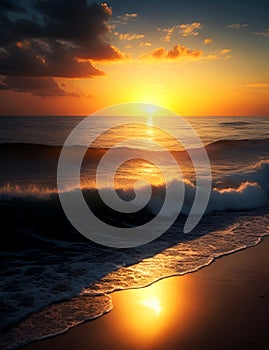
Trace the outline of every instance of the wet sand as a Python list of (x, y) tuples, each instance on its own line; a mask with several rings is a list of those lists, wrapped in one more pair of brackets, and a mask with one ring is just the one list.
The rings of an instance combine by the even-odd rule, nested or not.
[(112, 294), (113, 310), (109, 313), (95, 320), (84, 323), (71, 329), (64, 334), (30, 344), (20, 349), (27, 350), (103, 350), (107, 349), (116, 350), (161, 350), (165, 349), (196, 350), (230, 349), (239, 350), (243, 349), (264, 350), (269, 349), (269, 236), (258, 245), (220, 258), (208, 266), (196, 272), (181, 276), (164, 279), (148, 287), (134, 290), (116, 292)]

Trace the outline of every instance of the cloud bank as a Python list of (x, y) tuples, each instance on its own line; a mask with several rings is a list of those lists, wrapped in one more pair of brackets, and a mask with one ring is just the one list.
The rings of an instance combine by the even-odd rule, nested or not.
[[(0, 3), (0, 75), (7, 77), (4, 81), (4, 87), (23, 91), (13, 83), (19, 81), (18, 77), (40, 78), (35, 80), (28, 80), (25, 86), (29, 88), (29, 92), (34, 93), (34, 86), (37, 82), (46, 87), (41, 94), (48, 90), (49, 85), (57, 96), (62, 93), (62, 89), (56, 89), (52, 82), (54, 77), (71, 78), (90, 78), (104, 75), (104, 73), (93, 65), (92, 61), (113, 60), (125, 59), (125, 55), (109, 43), (108, 36), (110, 31), (108, 23), (112, 15), (112, 10), (106, 3), (89, 5), (86, 0), (35, 0), (25, 9), (11, 1), (5, 0)], [(36, 92), (41, 93), (35, 85)], [(9, 77), (17, 77), (14, 81)], [(45, 79), (43, 84), (41, 78)]]

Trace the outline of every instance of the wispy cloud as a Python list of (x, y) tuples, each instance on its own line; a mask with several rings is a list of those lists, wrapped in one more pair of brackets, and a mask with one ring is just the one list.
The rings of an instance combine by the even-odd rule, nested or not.
[(203, 59), (215, 61), (213, 60), (228, 59), (232, 58), (232, 54), (231, 56), (232, 50), (230, 49), (224, 48), (226, 49), (221, 49), (209, 54), (205, 56), (203, 56)]
[(138, 17), (137, 13), (126, 13), (117, 17), (117, 20), (121, 21), (121, 24), (127, 24), (129, 21), (134, 20)]
[(118, 26), (122, 25), (126, 25), (130, 22), (136, 20), (138, 16), (137, 13), (126, 13), (119, 16), (117, 16), (115, 20), (111, 21), (111, 28), (113, 29), (117, 27)]
[(221, 50), (220, 49), (219, 54), (224, 55), (230, 54), (232, 51), (233, 50), (229, 49), (226, 48)]
[(200, 33), (197, 31), (203, 27), (203, 25), (199, 22), (195, 22), (191, 23), (183, 23), (166, 28), (157, 28), (157, 30), (162, 32), (165, 35), (161, 38), (165, 41), (170, 43), (172, 36), (176, 33), (180, 34), (180, 35), (185, 37), (190, 36), (196, 36)]
[(251, 83), (249, 84), (245, 84), (241, 85), (241, 86), (254, 89), (269, 90), (269, 83)]
[(164, 34), (165, 35), (161, 38), (164, 39), (164, 41), (169, 42), (170, 42), (171, 38), (173, 34), (177, 28), (177, 26), (171, 26), (173, 27), (165, 28), (157, 28), (158, 31), (162, 31)]
[(183, 36), (197, 36), (199, 34), (198, 31), (198, 30), (202, 28), (204, 26), (199, 22), (194, 22), (190, 24), (184, 24), (184, 23), (179, 25), (180, 34)]
[(262, 36), (269, 37), (269, 28), (267, 28), (263, 31), (261, 32), (257, 32), (251, 33), (254, 35), (258, 35)]
[(147, 47), (153, 46), (152, 45), (152, 43), (150, 42), (143, 42), (138, 45), (144, 47), (142, 46)]
[(132, 14), (127, 13), (125, 15), (124, 13), (121, 17), (120, 15), (121, 18), (129, 19), (133, 19), (137, 18), (137, 13), (130, 13)]
[[(142, 39), (146, 36), (144, 34), (128, 33), (122, 34), (118, 33), (118, 36), (120, 40), (125, 40), (130, 41), (135, 40)], [(116, 36), (116, 33), (115, 34)]]
[(234, 29), (242, 29), (248, 27), (248, 24), (246, 23), (235, 23), (231, 24), (227, 27)]

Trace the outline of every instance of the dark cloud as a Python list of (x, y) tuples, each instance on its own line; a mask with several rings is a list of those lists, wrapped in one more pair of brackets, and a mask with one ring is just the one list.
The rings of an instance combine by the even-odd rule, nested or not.
[(77, 56), (85, 58), (89, 58), (97, 60), (111, 60), (123, 58), (123, 55), (117, 50), (109, 44), (107, 36), (109, 29), (108, 22), (110, 19), (113, 11), (105, 4), (95, 4), (89, 5), (86, 0), (74, 0), (48, 1), (40, 0), (36, 2), (36, 8), (43, 17), (44, 25), (44, 33), (47, 38), (55, 38), (67, 41), (75, 45), (77, 50)]
[(36, 77), (32, 78), (28, 77), (21, 77), (9, 76), (4, 78), (4, 79), (0, 85), (0, 90), (12, 90), (18, 92), (31, 93), (36, 96), (40, 96), (44, 97), (49, 96), (64, 96), (69, 95), (62, 89), (59, 86), (54, 79), (50, 78), (42, 78)]
[(59, 40), (65, 42), (67, 48), (72, 47), (72, 54), (77, 57), (99, 60), (111, 60), (123, 58), (123, 54), (108, 42), (108, 38), (109, 28), (108, 23), (112, 14), (112, 10), (105, 4), (95, 4), (89, 5), (86, 0), (63, 0), (53, 1), (35, 0), (33, 10), (37, 11), (37, 15), (33, 18), (33, 12), (24, 18), (13, 20), (9, 17), (6, 11), (1, 10), (0, 21), (1, 28), (5, 30), (1, 34), (0, 43), (8, 45), (14, 42), (26, 40), (41, 39), (45, 41), (54, 40)]
[[(108, 23), (112, 14), (111, 8), (106, 4), (95, 4), (89, 5), (86, 0), (38, 0), (30, 2), (24, 13), (17, 16), (13, 16), (14, 11), (20, 11), (20, 6), (9, 0), (0, 1), (0, 75), (19, 77), (55, 77), (72, 78), (77, 77), (81, 78), (101, 76), (105, 73), (94, 67), (91, 61), (112, 60), (121, 59), (125, 57), (120, 51), (110, 44), (108, 39), (109, 31)], [(50, 78), (44, 84), (52, 83)], [(33, 5), (30, 9), (29, 4)]]
[(6, 0), (1, 0), (0, 3), (0, 10), (8, 11), (13, 12), (24, 12), (24, 8), (19, 4), (18, 5), (18, 1), (15, 3), (14, 1)]
[(68, 78), (81, 77), (79, 78), (104, 75), (104, 73), (96, 68), (88, 61), (78, 61), (74, 55), (71, 48), (54, 40), (44, 41), (35, 39), (30, 41), (17, 42), (8, 46), (8, 50), (0, 53), (0, 74), (10, 76), (27, 76), (50, 77), (64, 77)]

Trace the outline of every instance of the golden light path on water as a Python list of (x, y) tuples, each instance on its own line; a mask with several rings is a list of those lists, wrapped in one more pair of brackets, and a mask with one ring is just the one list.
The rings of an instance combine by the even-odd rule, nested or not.
[[(117, 117), (107, 116), (104, 110), (104, 120), (98, 115), (90, 116), (79, 123), (66, 140), (59, 159), (57, 175), (57, 181), (61, 204), (69, 220), (76, 228), (88, 238), (98, 242), (100, 236), (105, 237), (106, 242), (102, 241), (104, 245), (113, 246), (110, 240), (112, 236), (120, 247), (133, 246), (141, 236), (140, 244), (148, 242), (145, 237), (151, 238), (159, 232), (164, 232), (169, 228), (179, 215), (184, 204), (185, 186), (181, 167), (172, 153), (188, 154), (194, 167), (196, 178), (196, 183), (188, 183), (191, 187), (191, 196), (190, 201), (194, 199), (183, 230), (187, 232), (196, 226), (204, 212), (210, 195), (211, 185), (211, 177), (209, 159), (201, 141), (193, 128), (182, 118), (160, 107), (156, 107), (168, 116), (155, 121), (152, 127), (150, 118), (147, 124), (131, 120), (133, 115), (125, 115), (125, 105), (110, 107), (115, 114), (115, 107), (118, 113), (122, 108), (123, 115), (117, 114)], [(106, 224), (90, 211), (81, 187), (83, 161), (89, 152), (94, 150), (99, 154), (103, 152), (99, 160), (94, 175), (99, 196), (104, 204), (117, 212), (124, 213), (135, 213), (146, 207), (156, 216), (146, 224), (127, 228), (128, 236), (120, 227)], [(163, 174), (165, 181), (160, 180), (161, 176), (156, 176), (156, 172), (149, 170), (148, 165), (144, 173), (145, 165), (137, 164), (121, 174), (117, 174), (120, 168), (133, 160), (151, 163)], [(108, 139), (115, 142), (110, 147), (109, 142), (101, 147), (97, 144), (92, 147), (99, 137), (104, 138), (106, 134), (110, 135)], [(168, 147), (166, 143), (169, 138), (175, 143), (183, 145), (180, 149)], [(89, 131), (86, 143), (79, 144), (81, 132)], [(69, 193), (69, 178), (73, 178), (73, 186), (79, 190)], [(143, 109), (146, 105), (136, 104), (128, 104), (131, 111), (138, 107)], [(157, 183), (144, 178), (144, 175), (153, 175), (158, 179)], [(77, 146), (77, 157), (71, 161), (72, 156), (75, 144)], [(71, 204), (76, 199), (80, 204), (80, 208)], [(94, 230), (88, 230), (94, 223), (99, 227)], [(93, 231), (97, 236), (93, 239), (89, 237)], [(118, 194), (122, 190), (129, 189), (128, 193)], [(130, 242), (130, 232), (134, 233), (132, 242)], [(127, 120), (119, 123), (119, 117)], [(133, 173), (138, 177), (133, 182)], [(170, 116), (170, 123), (164, 124)], [(180, 130), (180, 135), (172, 128)], [(190, 152), (190, 147), (197, 149)], [(153, 138), (153, 142), (149, 140), (149, 136)], [(133, 141), (135, 146), (129, 145)], [(190, 177), (185, 180), (191, 182)], [(159, 197), (155, 200), (155, 194)]]
[[(182, 147), (180, 143), (163, 130), (154, 126), (154, 118), (163, 118), (165, 123), (165, 117), (161, 116), (154, 116), (152, 109), (142, 118), (141, 116), (141, 123), (134, 123), (127, 126), (116, 127), (109, 131), (97, 137), (91, 147), (98, 148), (103, 144), (105, 149), (112, 147), (116, 148), (112, 151), (119, 154), (129, 152), (132, 158), (120, 166), (114, 176), (114, 188), (119, 189), (127, 189), (132, 188), (135, 182), (142, 179), (154, 186), (163, 186), (168, 179), (168, 181), (179, 180), (179, 169), (169, 162), (166, 155), (163, 150), (170, 152), (173, 148), (172, 154), (176, 159), (185, 179), (193, 178), (193, 168), (187, 152), (182, 152)], [(91, 178), (91, 171), (84, 171), (82, 167), (81, 177), (82, 175), (82, 188), (87, 187), (87, 184), (94, 188), (94, 178)], [(110, 175), (110, 163), (104, 170), (102, 176), (102, 184), (111, 184)], [(160, 169), (155, 165), (159, 162), (166, 167), (166, 180)], [(127, 140), (126, 147), (117, 148), (117, 145), (124, 141)], [(143, 158), (148, 155), (152, 161), (150, 162)], [(182, 136), (185, 134), (183, 129)], [(153, 108), (155, 106), (148, 106)]]

